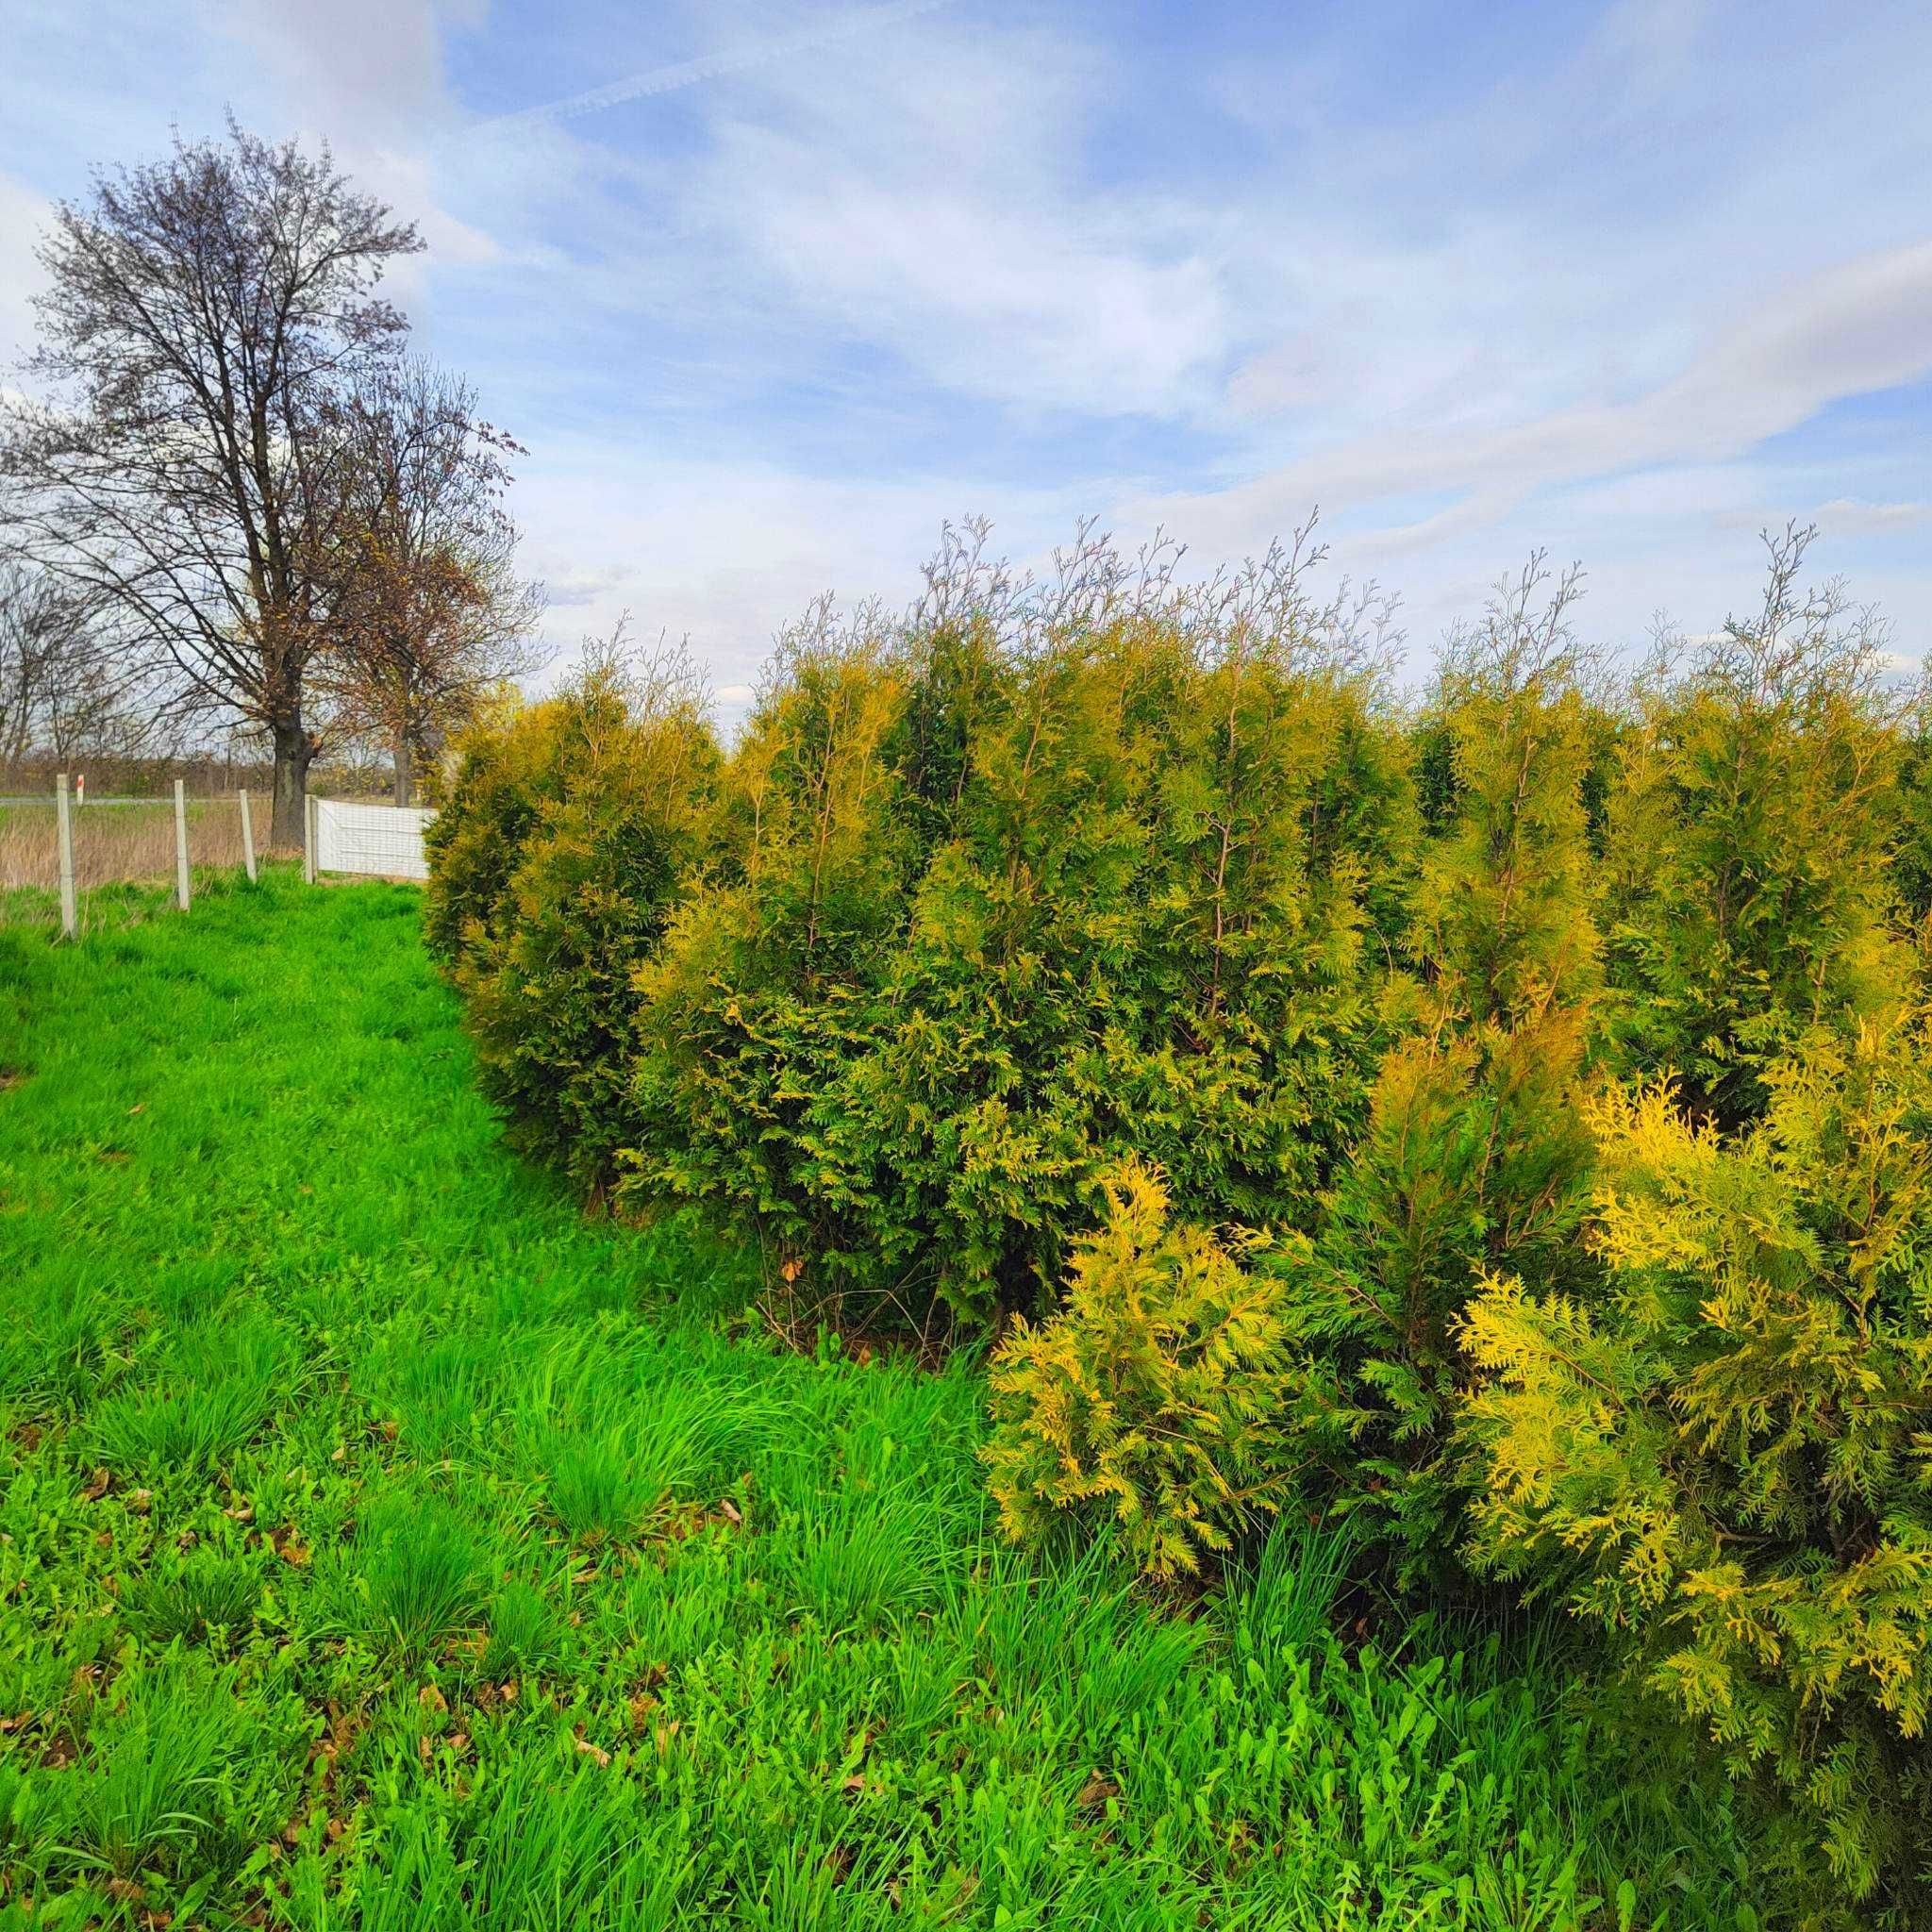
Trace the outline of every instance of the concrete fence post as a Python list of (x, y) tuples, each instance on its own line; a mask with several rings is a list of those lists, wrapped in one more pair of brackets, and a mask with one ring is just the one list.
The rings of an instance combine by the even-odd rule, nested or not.
[(238, 796), (245, 874), (250, 882), (257, 882), (258, 870), (249, 796), (245, 788), (238, 791)]
[(176, 855), (176, 889), (179, 908), (186, 913), (191, 908), (191, 891), (188, 834), (184, 780), (177, 778), (174, 782)]
[(304, 881), (311, 885), (317, 882), (319, 827), (317, 808), (318, 801), (313, 795), (306, 795), (304, 809)]
[(77, 936), (77, 916), (72, 821), (68, 774), (62, 773), (57, 776), (57, 808), (60, 915), (63, 935), (71, 940)]

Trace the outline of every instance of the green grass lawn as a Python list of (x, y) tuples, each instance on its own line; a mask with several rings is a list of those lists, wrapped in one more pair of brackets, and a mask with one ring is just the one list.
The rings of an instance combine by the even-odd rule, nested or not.
[(62, 948), (40, 926), (0, 926), (0, 1924), (592, 1927), (1538, 1927), (1767, 1924), (1724, 1804), (1624, 1756), (1563, 1704), (1558, 1667), (1421, 1634), (1374, 1649), (1331, 1636), (1332, 1552), (1316, 1534), (1279, 1532), (1254, 1570), (1182, 1616), (1150, 1607), (1099, 1554), (1032, 1566), (996, 1546), (979, 1484), (980, 1371), (966, 1357), (942, 1374), (779, 1352), (743, 1316), (745, 1272), (681, 1226), (644, 1235), (592, 1223), (502, 1148), (406, 888), (305, 889), (280, 868), (259, 888), (207, 886), (189, 918), (130, 897), (124, 925)]

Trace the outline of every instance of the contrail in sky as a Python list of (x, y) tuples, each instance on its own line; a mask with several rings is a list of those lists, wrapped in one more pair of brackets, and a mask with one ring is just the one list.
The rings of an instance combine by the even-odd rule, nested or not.
[(590, 114), (629, 101), (670, 92), (934, 11), (951, 4), (953, 0), (902, 0), (900, 4), (848, 10), (801, 30), (725, 50), (715, 55), (643, 72), (549, 104), (496, 116), (476, 125), (473, 132), (509, 131)]

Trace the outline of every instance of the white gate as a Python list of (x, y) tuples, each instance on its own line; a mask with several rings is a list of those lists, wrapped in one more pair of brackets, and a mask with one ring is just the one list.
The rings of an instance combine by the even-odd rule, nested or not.
[(435, 813), (425, 808), (356, 804), (320, 799), (316, 801), (316, 870), (421, 881), (427, 878), (423, 834)]

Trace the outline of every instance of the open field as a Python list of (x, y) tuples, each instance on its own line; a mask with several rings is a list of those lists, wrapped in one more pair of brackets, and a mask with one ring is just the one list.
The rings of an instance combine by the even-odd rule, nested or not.
[[(172, 879), (175, 862), (175, 830), (172, 797), (133, 802), (94, 802), (73, 812), (75, 878), (78, 889), (85, 893), (110, 883)], [(53, 891), (58, 885), (57, 813), (52, 799), (45, 802), (0, 802), (0, 890), (29, 887)], [(243, 854), (239, 807), (233, 797), (219, 800), (191, 799), (187, 805), (191, 862), (195, 867), (242, 869)], [(267, 851), (270, 802), (266, 793), (252, 799), (258, 854)]]
[(675, 1224), (649, 1235), (591, 1223), (500, 1147), (448, 995), (421, 950), (416, 893), (381, 885), (308, 891), (279, 870), (258, 889), (212, 883), (191, 921), (158, 915), (61, 948), (24, 924), (0, 931), (0, 1270), (10, 1297), (0, 1360), (0, 1925), (991, 1927), (1746, 1927), (1771, 1924), (1723, 1803), (1630, 1759), (1563, 1701), (1561, 1658), (1542, 1639), (1461, 1655), (1448, 1628), (1384, 1629), (1367, 1604), (1336, 1618), (1333, 1550), (1315, 1530), (1278, 1531), (1257, 1573), (1183, 1611), (1156, 1607), (1099, 1554), (1030, 1565), (994, 1544), (975, 1458), (984, 1398), (975, 1357), (942, 1372), (778, 1352), (741, 1313), (750, 1286), (733, 1260)]

